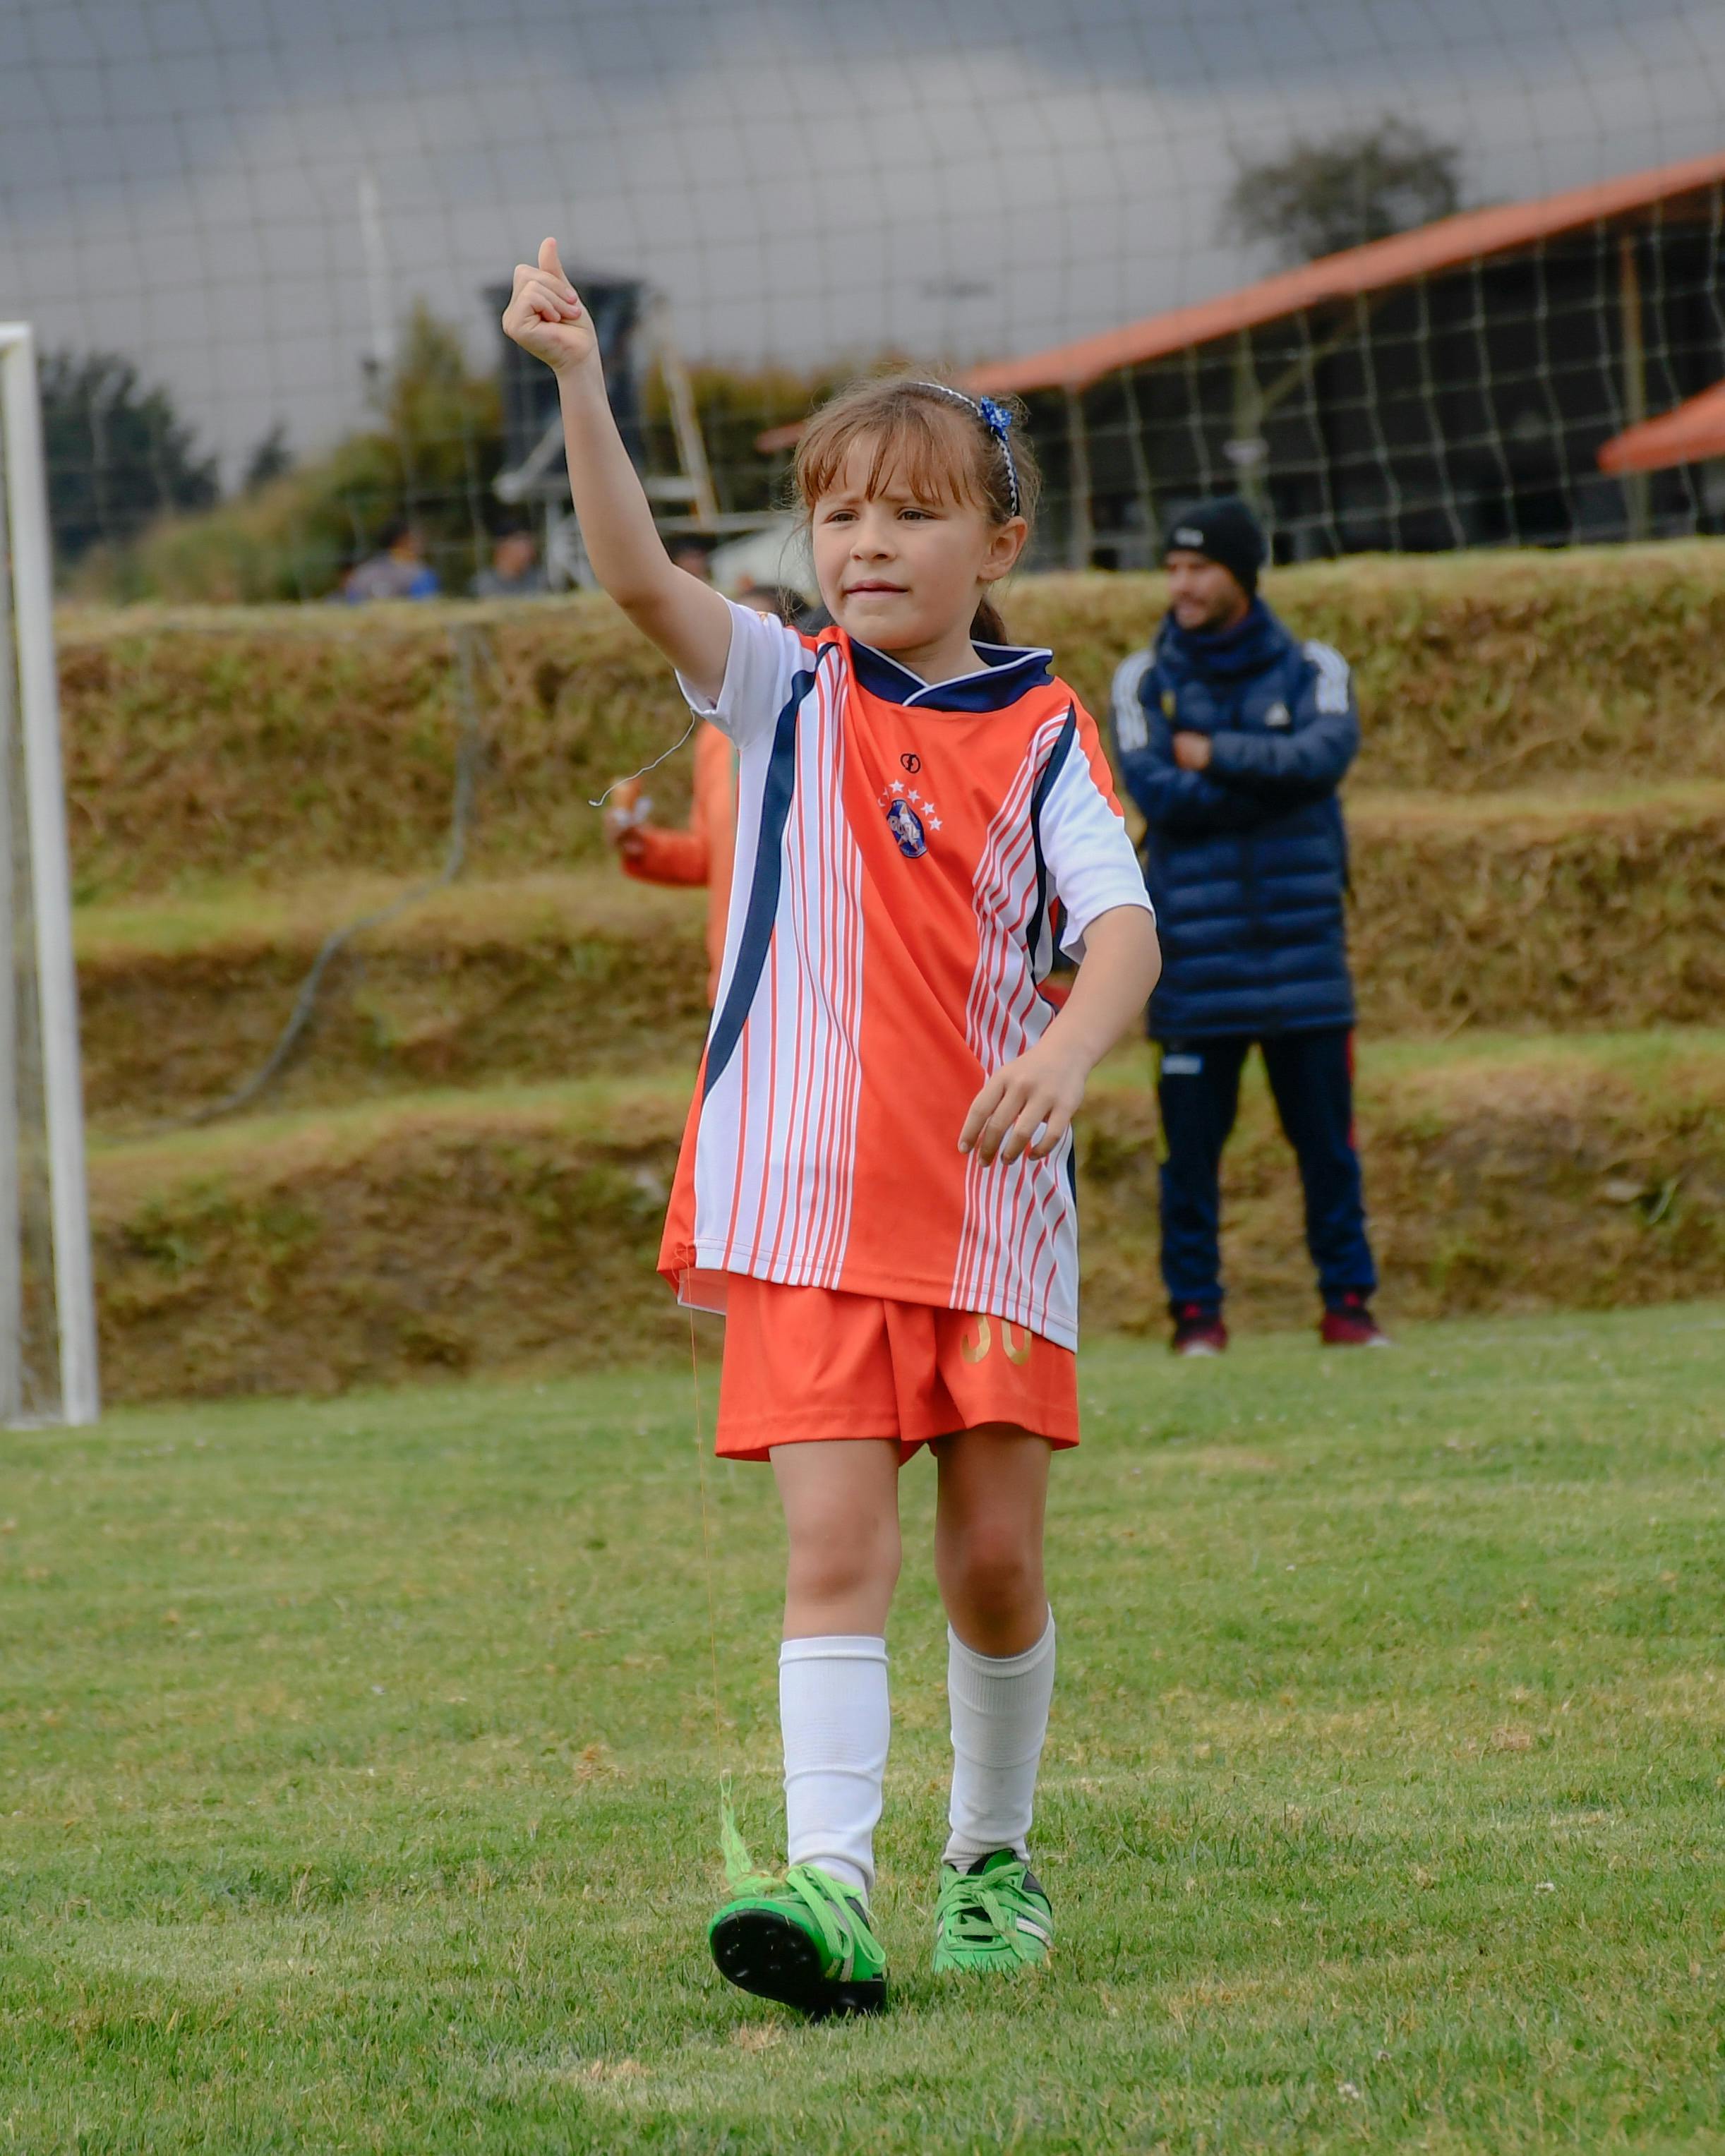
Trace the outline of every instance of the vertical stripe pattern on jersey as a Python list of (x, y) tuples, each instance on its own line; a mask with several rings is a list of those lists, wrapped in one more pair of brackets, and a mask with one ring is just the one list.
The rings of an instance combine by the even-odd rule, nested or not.
[(708, 1041), (704, 1083), (708, 1095), (723, 1074), (736, 1048), (758, 986), (778, 911), (783, 859), (782, 834), (789, 810), (795, 772), (798, 708), (816, 675), (798, 672), (776, 721), (768, 774), (763, 791), (750, 890), (741, 942), (721, 1008), (716, 1014)]
[[(1043, 724), (988, 829), (973, 881), (979, 947), (966, 1011), (967, 1040), (986, 1078), (1039, 1040), (1053, 1013), (1038, 992), (1027, 933), (1045, 911), (1034, 811), (1044, 797), (1040, 783), (1074, 724), (1070, 711)], [(1076, 1320), (1076, 1239), (1058, 1152), (1047, 1159), (985, 1164), (973, 1152), (966, 1167), (963, 1219), (951, 1296), (953, 1307), (1001, 1311), (1038, 1333), (1046, 1332), (1051, 1306), (1069, 1327)]]
[(1029, 963), (1039, 980), (1045, 971), (1039, 952), (1048, 915), (1048, 885), (1040, 836), (1040, 817), (1042, 808), (1058, 778), (1076, 738), (1076, 714), (1070, 708), (1037, 782), (1031, 805), (1031, 827), (1035, 863), (1036, 903), (1024, 942)]
[(837, 1286), (848, 1241), (854, 1186), (857, 1118), (861, 1091), (860, 1053), (863, 957), (862, 864), (844, 813), (845, 737), (843, 679), (824, 670), (805, 713), (798, 742), (798, 807), (785, 833), (788, 876), (781, 929), (774, 946), (781, 1054), (788, 1058), (783, 1115), (773, 1135), (772, 1183), (755, 1247), (763, 1278), (828, 1287)]
[(834, 664), (798, 675), (798, 705), (782, 715), (773, 745), (742, 941), (722, 1016), (716, 1021), (696, 1153), (695, 1239), (701, 1265), (793, 1284), (836, 1287), (843, 1267), (851, 1217), (861, 1078), (859, 1051), (863, 959), (862, 865), (844, 813), (844, 676)]

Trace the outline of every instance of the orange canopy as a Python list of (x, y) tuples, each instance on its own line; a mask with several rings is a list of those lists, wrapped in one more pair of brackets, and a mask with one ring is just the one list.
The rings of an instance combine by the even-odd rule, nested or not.
[(1518, 248), (1725, 181), (1725, 151), (1526, 202), (1471, 211), (1311, 262), (1220, 297), (1170, 311), (1115, 330), (1018, 359), (978, 366), (962, 377), (965, 387), (978, 393), (1011, 393), (1060, 387), (1083, 388), (1103, 375), (1239, 332), (1328, 301), (1353, 298)]
[(1725, 380), (1660, 416), (1632, 426), (1605, 443), (1598, 453), (1598, 465), (1605, 473), (1647, 472), (1725, 455)]
[[(1725, 150), (1525, 202), (1474, 210), (1313, 261), (1221, 295), (1017, 359), (983, 363), (958, 377), (974, 393), (1016, 393), (1062, 387), (1081, 390), (1106, 374), (1189, 349), (1329, 302), (1351, 299), (1528, 245), (1602, 220), (1622, 216), (1725, 181)], [(756, 446), (767, 452), (793, 444), (802, 430), (798, 423), (763, 433)]]

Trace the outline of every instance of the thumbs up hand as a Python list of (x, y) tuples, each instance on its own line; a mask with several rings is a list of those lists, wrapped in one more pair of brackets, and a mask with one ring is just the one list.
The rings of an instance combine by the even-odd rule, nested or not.
[(501, 319), (504, 330), (515, 341), (561, 373), (599, 359), (598, 344), (592, 321), (562, 270), (556, 240), (548, 237), (541, 244), (536, 264), (518, 264), (515, 270), (511, 297)]

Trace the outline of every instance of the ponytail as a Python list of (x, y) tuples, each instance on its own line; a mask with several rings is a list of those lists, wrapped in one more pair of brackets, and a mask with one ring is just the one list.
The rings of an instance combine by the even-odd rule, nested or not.
[(978, 602), (969, 629), (971, 641), (1004, 645), (1009, 642), (1004, 623), (991, 601), (985, 598)]

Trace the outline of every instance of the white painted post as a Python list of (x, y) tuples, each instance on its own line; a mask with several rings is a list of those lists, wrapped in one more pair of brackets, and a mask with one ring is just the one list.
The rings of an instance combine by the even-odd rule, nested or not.
[(33, 915), (36, 937), (63, 1417), (70, 1425), (92, 1424), (100, 1410), (85, 1154), (76, 982), (72, 938), (69, 869), (60, 752), (49, 516), (33, 336), (28, 324), (0, 324), (0, 407), (3, 407), (3, 441)]
[(0, 1424), (14, 1424), (24, 1412), (23, 1380), (22, 1158), (19, 1140), (18, 1070), (18, 929), (14, 916), (17, 867), (13, 852), (16, 829), (13, 797), (17, 718), (16, 663), (9, 595), (0, 602)]

